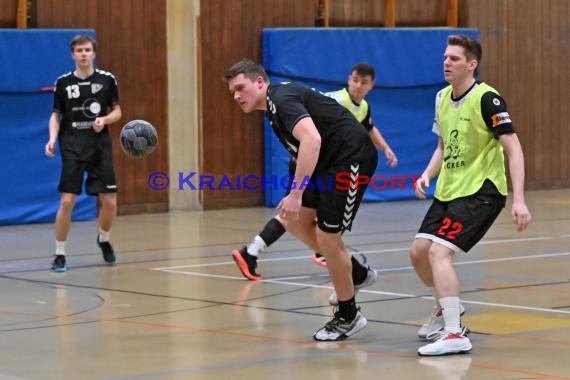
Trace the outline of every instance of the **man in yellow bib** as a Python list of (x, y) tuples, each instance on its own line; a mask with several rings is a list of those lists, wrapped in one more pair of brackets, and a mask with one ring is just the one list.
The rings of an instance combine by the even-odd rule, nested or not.
[(504, 152), (508, 160), (513, 194), (512, 215), (517, 231), (523, 231), (532, 219), (524, 199), (524, 159), (521, 146), (510, 119), (505, 102), (495, 89), (475, 79), (481, 59), (482, 49), (478, 41), (465, 36), (449, 36), (443, 59), (444, 77), (450, 85), (436, 94), (435, 117), (432, 130), (438, 137), (438, 144), (426, 168), (416, 183), (416, 194), (419, 199), (426, 199), (425, 188), (430, 186), (430, 180), (439, 174), (432, 205), (428, 210), (410, 249), (410, 256), (416, 272), (425, 285), (431, 288), (436, 300), (435, 311), (418, 333), (418, 337), (434, 341), (418, 349), (418, 354), (424, 356), (435, 356), (469, 352), (473, 346), (467, 336), (468, 330), (461, 326), (460, 315), (464, 311), (460, 303), (460, 284), (453, 265), (454, 254), (461, 251), (468, 252), (486, 233), (505, 205), (507, 190), (504, 159)]

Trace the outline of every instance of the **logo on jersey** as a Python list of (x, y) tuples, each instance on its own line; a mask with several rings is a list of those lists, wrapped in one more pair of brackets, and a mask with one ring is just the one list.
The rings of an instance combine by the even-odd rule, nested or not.
[(98, 92), (104, 87), (102, 84), (97, 83), (93, 83), (92, 85), (91, 83), (91, 90), (92, 94), (96, 94)]
[(275, 114), (277, 113), (277, 109), (275, 105), (269, 97), (267, 97), (268, 103), (268, 110), (271, 114)]
[(464, 138), (459, 135), (459, 130), (452, 130), (449, 135), (448, 139), (445, 143), (445, 153), (444, 160), (446, 169), (452, 169), (461, 167), (465, 166), (465, 162), (462, 157), (465, 151), (465, 145)]
[(507, 124), (511, 123), (510, 115), (506, 112), (502, 112), (492, 116), (492, 127), (494, 128), (498, 126), (503, 124)]
[(83, 114), (88, 118), (92, 118), (90, 119), (97, 117), (100, 113), (102, 108), (100, 103), (95, 99), (91, 98), (88, 98), (83, 104), (83, 110), (82, 108)]
[(91, 129), (93, 126), (93, 122), (91, 121), (83, 121), (79, 122), (72, 122), (72, 127), (78, 129), (82, 130), (85, 129)]

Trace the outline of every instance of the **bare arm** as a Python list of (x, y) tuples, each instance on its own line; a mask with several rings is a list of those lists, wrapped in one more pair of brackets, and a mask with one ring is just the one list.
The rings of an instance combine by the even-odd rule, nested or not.
[(59, 132), (61, 115), (59, 112), (54, 111), (51, 115), (49, 121), (49, 139), (45, 146), (45, 154), (49, 157), (53, 157), (55, 154), (55, 146)]
[(299, 189), (299, 185), (306, 183), (305, 178), (310, 178), (316, 166), (319, 156), (321, 141), (321, 137), (313, 121), (310, 117), (305, 117), (296, 124), (293, 129), (293, 135), (300, 143), (296, 164), (295, 179), (296, 188), (291, 189), (290, 193), (282, 200), (278, 206), (281, 210), (281, 214), (285, 219), (289, 213), (294, 215), (294, 218), (298, 217), (298, 213), (300, 209), (301, 205), (302, 196), (304, 189)]
[(430, 187), (430, 180), (439, 174), (443, 160), (443, 141), (440, 136), (438, 139), (438, 144), (426, 168), (419, 179), (416, 182), (416, 189), (415, 187), (416, 196), (420, 199), (426, 199), (425, 188)]
[(115, 105), (110, 113), (104, 116), (96, 118), (93, 125), (93, 129), (98, 133), (102, 130), (105, 125), (112, 124), (117, 121), (122, 117), (122, 113), (120, 105)]
[(504, 134), (499, 137), (499, 141), (503, 147), (507, 156), (513, 193), (513, 203), (511, 212), (517, 231), (523, 231), (531, 221), (531, 215), (525, 203), (524, 196), (524, 178), (525, 174), (524, 163), (524, 157), (521, 145), (515, 132), (510, 134)]
[(380, 132), (377, 128), (373, 126), (371, 130), (369, 131), (370, 137), (376, 148), (383, 151), (387, 160), (387, 165), (393, 168), (397, 166), (398, 160), (396, 156)]

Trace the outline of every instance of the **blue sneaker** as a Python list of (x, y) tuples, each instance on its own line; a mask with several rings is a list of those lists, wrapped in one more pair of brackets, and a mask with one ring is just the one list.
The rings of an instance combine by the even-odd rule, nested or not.
[(60, 273), (68, 271), (67, 270), (66, 263), (66, 259), (65, 255), (54, 255), (54, 258), (52, 262), (51, 269), (52, 271)]
[(97, 243), (100, 248), (102, 251), (103, 258), (106, 263), (107, 264), (111, 266), (116, 264), (116, 256), (113, 248), (110, 242), (100, 242), (99, 239), (99, 234), (97, 237)]

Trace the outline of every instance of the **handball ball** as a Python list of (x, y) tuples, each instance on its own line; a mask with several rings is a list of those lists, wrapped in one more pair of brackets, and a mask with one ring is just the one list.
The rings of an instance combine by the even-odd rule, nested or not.
[(125, 153), (132, 157), (138, 158), (141, 157), (145, 157), (151, 154), (157, 145), (158, 137), (156, 130), (152, 124), (144, 120), (133, 120), (124, 125), (120, 133), (120, 143), (121, 147)]

